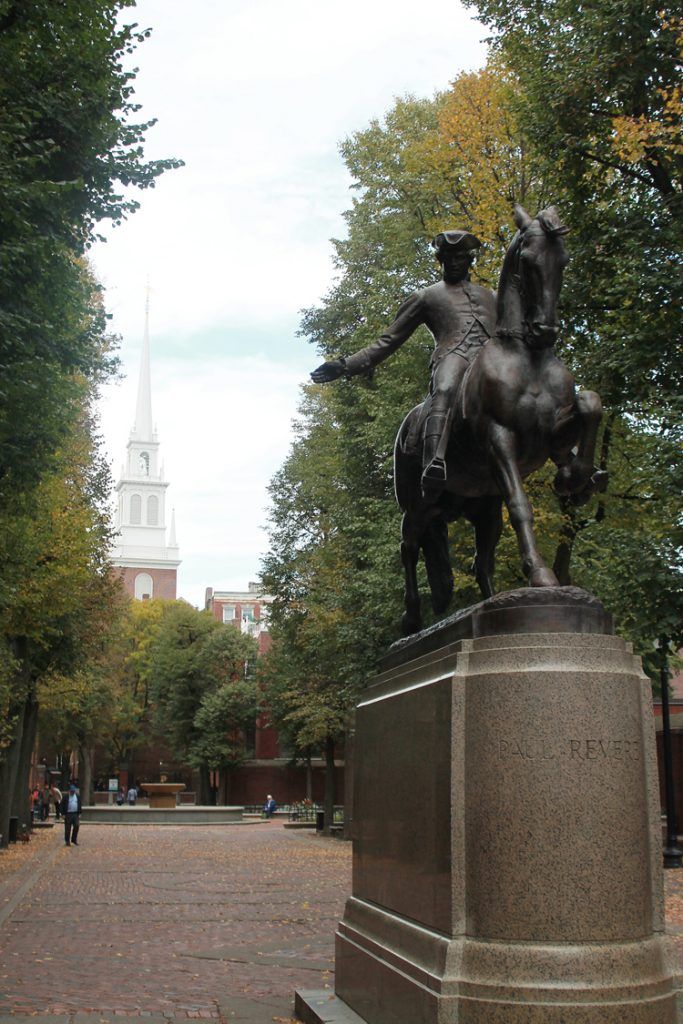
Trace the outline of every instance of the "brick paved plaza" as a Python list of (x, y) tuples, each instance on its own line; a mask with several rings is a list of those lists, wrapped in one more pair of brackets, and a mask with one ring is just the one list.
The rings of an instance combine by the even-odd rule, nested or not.
[[(78, 848), (64, 848), (61, 828), (37, 834), (28, 847), (17, 847), (0, 856), (0, 1024), (35, 1021), (43, 1017), (51, 1024), (100, 1024), (115, 1018), (140, 1018), (140, 1024), (163, 1024), (164, 1020), (211, 1019), (257, 1024), (290, 1022), (294, 989), (333, 988), (334, 929), (350, 886), (351, 844), (315, 836), (312, 832), (285, 830), (279, 821), (243, 826), (139, 827), (83, 825)], [(666, 872), (668, 926), (683, 974), (683, 871)]]
[(15, 1015), (61, 1015), (64, 1024), (96, 1024), (111, 1017), (170, 1018), (210, 1018), (255, 1024), (290, 1020), (294, 988), (316, 989), (331, 985), (334, 956), (334, 931), (350, 886), (350, 844), (306, 831), (286, 831), (279, 822), (217, 827), (81, 826), (78, 847), (65, 848), (61, 828), (38, 834), (30, 845), (4, 855), (16, 861), (0, 877), (0, 1019)]

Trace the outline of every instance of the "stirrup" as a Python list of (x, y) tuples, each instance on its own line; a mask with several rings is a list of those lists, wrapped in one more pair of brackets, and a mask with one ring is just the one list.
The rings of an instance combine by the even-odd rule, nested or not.
[(421, 479), (423, 490), (430, 490), (442, 488), (445, 484), (447, 479), (447, 473), (445, 460), (437, 456), (431, 460), (424, 470)]

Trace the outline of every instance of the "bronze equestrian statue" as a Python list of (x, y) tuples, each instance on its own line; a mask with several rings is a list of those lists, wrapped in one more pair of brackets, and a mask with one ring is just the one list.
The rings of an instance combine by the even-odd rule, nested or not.
[[(602, 413), (600, 397), (594, 392), (576, 392), (571, 374), (553, 352), (558, 333), (556, 306), (567, 257), (563, 238), (567, 232), (553, 207), (542, 211), (533, 219), (519, 206), (515, 208), (516, 233), (506, 253), (497, 294), (495, 329), (465, 369), (454, 401), (447, 411), (441, 447), (445, 464), (445, 481), (437, 488), (422, 485), (426, 442), (421, 425), (427, 421), (429, 397), (408, 414), (398, 433), (395, 448), (395, 489), (403, 513), (401, 554), (405, 572), (404, 634), (420, 630), (422, 623), (416, 570), (420, 549), (424, 555), (434, 611), (444, 613), (454, 591), (446, 525), (463, 515), (475, 528), (475, 575), (483, 597), (492, 596), (495, 549), (502, 529), (502, 501), (506, 503), (517, 537), (524, 571), (531, 587), (558, 586), (558, 580), (539, 554), (533, 530), (533, 515), (522, 481), (550, 458), (556, 463), (555, 491), (580, 503), (607, 486), (607, 474), (594, 467), (595, 446)], [(322, 373), (334, 362), (318, 369), (313, 380), (335, 379)]]

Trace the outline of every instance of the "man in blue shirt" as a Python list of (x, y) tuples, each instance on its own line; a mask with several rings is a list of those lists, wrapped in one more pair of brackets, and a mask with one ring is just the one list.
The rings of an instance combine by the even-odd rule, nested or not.
[(78, 845), (77, 836), (79, 831), (81, 808), (81, 798), (76, 785), (73, 781), (69, 787), (69, 792), (63, 795), (61, 806), (61, 810), (64, 817), (65, 829), (65, 846)]

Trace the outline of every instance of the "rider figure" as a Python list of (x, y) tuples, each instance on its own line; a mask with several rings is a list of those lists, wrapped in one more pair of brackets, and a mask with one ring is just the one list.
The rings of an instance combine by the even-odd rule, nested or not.
[(326, 362), (311, 374), (313, 381), (319, 383), (359, 374), (380, 363), (400, 347), (421, 324), (427, 325), (435, 340), (435, 349), (430, 364), (431, 370), (430, 393), (424, 431), (422, 486), (424, 492), (441, 491), (446, 479), (445, 447), (451, 409), (464, 373), (478, 351), (494, 332), (496, 320), (496, 301), (493, 291), (470, 282), (469, 271), (481, 242), (472, 234), (461, 230), (438, 233), (432, 244), (443, 270), (442, 280), (413, 294), (400, 308), (393, 323), (376, 341), (347, 358)]

